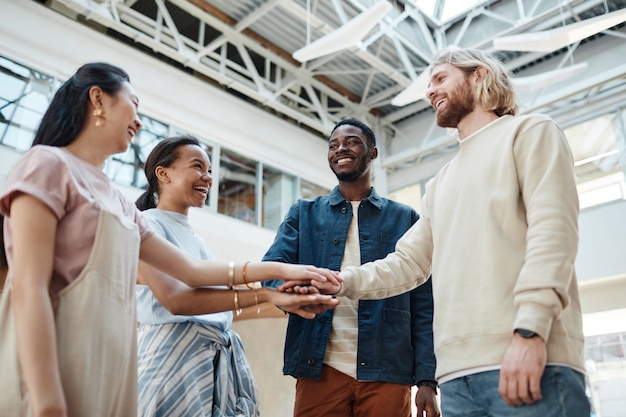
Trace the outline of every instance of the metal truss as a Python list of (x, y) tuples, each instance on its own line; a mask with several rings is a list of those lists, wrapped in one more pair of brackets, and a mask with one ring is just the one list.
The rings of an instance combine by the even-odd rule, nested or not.
[[(482, 2), (453, 19), (441, 21), (422, 12), (413, 1), (391, 1), (394, 7), (381, 23), (358, 44), (348, 50), (302, 64), (290, 55), (305, 44), (329, 33), (374, 4), (375, 0), (54, 0), (50, 7), (71, 12), (89, 21), (93, 21), (185, 66), (217, 83), (237, 92), (255, 102), (325, 135), (337, 120), (352, 115), (363, 117), (392, 132), (399, 121), (418, 115), (429, 106), (424, 100), (398, 109), (391, 105), (390, 100), (411, 83), (427, 67), (437, 49), (451, 45), (482, 48), (492, 52), (492, 40), (499, 36), (546, 29), (601, 13), (624, 6), (624, 0), (494, 0)], [(537, 53), (497, 53), (512, 71), (517, 71), (545, 58)], [(434, 15), (441, 11), (444, 0), (440, 0)], [(556, 96), (552, 103), (560, 101)]]

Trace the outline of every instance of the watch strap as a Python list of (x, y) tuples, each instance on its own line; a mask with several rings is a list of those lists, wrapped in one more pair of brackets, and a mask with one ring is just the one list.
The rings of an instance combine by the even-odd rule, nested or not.
[(525, 329), (521, 329), (517, 328), (519, 329), (515, 329), (514, 333), (520, 334), (519, 335), (523, 338), (532, 338), (539, 335), (535, 332), (530, 330)]
[(438, 384), (436, 381), (432, 380), (421, 380), (417, 382), (416, 385), (418, 388), (424, 386), (430, 387), (435, 393), (436, 395), (437, 393), (438, 388)]

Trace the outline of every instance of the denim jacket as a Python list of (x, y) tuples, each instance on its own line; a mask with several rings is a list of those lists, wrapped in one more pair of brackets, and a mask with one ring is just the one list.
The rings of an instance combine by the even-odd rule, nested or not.
[[(433, 349), (432, 322), (433, 314), (432, 286), (429, 279), (425, 284), (405, 294), (381, 300), (360, 300), (358, 311), (357, 379), (363, 381), (378, 381), (412, 385), (421, 380), (434, 380), (435, 360)], [(335, 187), (329, 195), (295, 202), (278, 230), (275, 240), (262, 260), (301, 264), (307, 264), (339, 270), (343, 256), (352, 214), (352, 206)], [(396, 242), (419, 218), (416, 212), (408, 206), (380, 197), (372, 187), (371, 195), (359, 205), (358, 219), (361, 257), (362, 264), (382, 258), (394, 250)], [(310, 320), (304, 319), (296, 315), (290, 315), (285, 344), (283, 374), (298, 377), (319, 379), (332, 322), (333, 309)], [(274, 287), (280, 285), (280, 281), (268, 281), (262, 285)]]

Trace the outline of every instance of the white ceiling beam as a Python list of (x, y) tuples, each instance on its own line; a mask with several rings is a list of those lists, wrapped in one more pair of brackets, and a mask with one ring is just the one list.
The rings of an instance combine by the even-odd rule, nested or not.
[(263, 79), (260, 75), (246, 48), (241, 42), (237, 42), (235, 45), (248, 71), (255, 83), (259, 92), (262, 94), (267, 95), (267, 90)]
[(575, 83), (569, 83), (567, 87), (547, 94), (543, 94), (538, 101), (528, 108), (523, 110), (527, 113), (536, 112), (543, 108), (551, 106), (556, 103), (572, 98), (592, 89), (606, 84), (612, 81), (623, 79), (626, 72), (626, 64), (622, 64), (613, 67), (589, 77), (583, 79)]
[(249, 27), (264, 16), (275, 8), (279, 6), (287, 0), (265, 0), (259, 7), (254, 10), (240, 21), (235, 24), (234, 29), (235, 30), (240, 32)]
[[(435, 49), (431, 34), (425, 27), (423, 16), (417, 11), (413, 5), (406, 3), (404, 12), (390, 22), (390, 16), (380, 22), (379, 25), (380, 30), (369, 37), (363, 42), (367, 47), (384, 35), (389, 37), (394, 36), (402, 43), (405, 49), (412, 52), (425, 61), (429, 61), (434, 53)], [(417, 23), (420, 28), (420, 32), (425, 42), (432, 48), (428, 51), (424, 51), (417, 47), (418, 41), (413, 39), (409, 39), (403, 34), (395, 29), (401, 22), (407, 18), (411, 18)], [(352, 0), (346, 0), (359, 10), (363, 11), (367, 8), (358, 1)]]
[[(373, 55), (361, 44), (358, 44), (356, 52), (357, 56), (382, 73), (389, 77), (394, 81), (402, 85), (409, 85), (411, 80), (397, 71), (398, 70), (390, 66), (379, 58)], [(293, 16), (302, 19), (305, 23), (309, 19), (311, 25), (317, 28), (322, 34), (327, 34), (333, 31), (333, 29), (315, 15), (307, 16), (306, 9), (304, 9), (295, 3), (291, 2), (287, 2), (284, 6)], [(316, 66), (317, 62), (316, 61), (311, 64)], [(325, 59), (333, 59), (328, 57)]]
[[(110, 27), (136, 41), (147, 46), (157, 52), (183, 63), (189, 67), (214, 79), (219, 83), (239, 92), (284, 114), (296, 121), (321, 132), (327, 132), (327, 126), (319, 119), (303, 114), (296, 109), (282, 103), (278, 100), (273, 100), (271, 94), (258, 89), (254, 81), (248, 82), (236, 73), (229, 73), (225, 74), (219, 70), (219, 65), (224, 65), (216, 62), (214, 66), (208, 66), (204, 61), (206, 57), (201, 61), (194, 61), (190, 56), (181, 54), (178, 49), (156, 41), (152, 38), (134, 28), (129, 26), (123, 21), (117, 22), (113, 20), (110, 13), (102, 13), (94, 8), (88, 9), (78, 0), (60, 0), (71, 9), (80, 13), (89, 14), (91, 18), (106, 27)], [(250, 39), (235, 31), (231, 27), (186, 1), (178, 0), (171, 0), (180, 8), (204, 21), (209, 20), (207, 24), (222, 31), (228, 38), (240, 39), (243, 45), (263, 56), (272, 56), (273, 61), (287, 70), (297, 73), (300, 69)], [(333, 99), (352, 108), (353, 112), (363, 112), (362, 107), (324, 84), (314, 79), (310, 79), (310, 83), (317, 89), (325, 94), (332, 95)], [(127, 14), (140, 14), (132, 9), (127, 11)], [(309, 80), (306, 74), (302, 73), (299, 78)], [(235, 62), (227, 65), (236, 66)], [(115, 7), (124, 6), (118, 3)], [(153, 23), (154, 28), (157, 23)]]
[[(373, 81), (375, 77), (376, 73), (374, 70), (371, 70), (368, 75), (366, 82), (363, 88), (363, 91), (361, 95), (361, 104), (364, 105), (367, 100), (369, 96), (369, 92)], [(379, 42), (378, 49), (376, 55), (377, 56), (379, 56), (380, 52), (381, 47), (382, 48), (383, 44)]]
[[(317, 89), (328, 95), (338, 102), (348, 107), (356, 109), (357, 104), (349, 100), (342, 94), (324, 84), (313, 77), (304, 69), (296, 66), (282, 57), (233, 29), (232, 27), (187, 1), (185, 0), (169, 0), (176, 3), (179, 7), (218, 30), (222, 32), (227, 39), (235, 40), (239, 40), (248, 48), (261, 56), (271, 59), (274, 63), (289, 72), (294, 73), (301, 82), (306, 82), (310, 83)], [(288, 1), (283, 4), (284, 8), (288, 9), (293, 3)]]
[(583, 73), (587, 71), (589, 66), (586, 62), (564, 67), (530, 76), (522, 77), (515, 77), (511, 80), (517, 91), (521, 93), (526, 92), (530, 92), (540, 90), (546, 87)]
[[(159, 26), (161, 23), (161, 19), (166, 23), (171, 33), (171, 34), (177, 45), (179, 53), (183, 53), (184, 49), (184, 42), (183, 42), (175, 24), (168, 10), (167, 9), (163, 0), (155, 0), (155, 4), (157, 5), (159, 17), (162, 18), (157, 20)], [(156, 32), (160, 34), (160, 31)]]
[(342, 24), (343, 25), (344, 25), (349, 22), (349, 18), (345, 12), (345, 11), (342, 4), (341, 4), (340, 0), (331, 0), (331, 1), (336, 12)]
[(471, 10), (464, 18), (462, 26), (454, 40), (453, 45), (459, 45), (460, 43), (460, 39), (464, 36), (471, 24), (474, 18), (477, 14), (476, 14), (475, 10)]
[[(234, 26), (234, 31), (241, 32), (247, 28), (285, 0), (271, 0), (264, 3), (243, 19)], [(221, 35), (198, 51), (196, 55), (198, 59), (210, 52), (215, 50), (227, 41), (223, 34)]]

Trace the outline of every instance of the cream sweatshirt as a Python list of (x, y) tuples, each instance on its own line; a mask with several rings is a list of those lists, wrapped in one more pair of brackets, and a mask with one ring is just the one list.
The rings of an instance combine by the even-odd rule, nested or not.
[(344, 281), (340, 294), (351, 298), (374, 299), (397, 295), (422, 284), (432, 272), (434, 305), (434, 339), (437, 362), (437, 378), (475, 368), (499, 366), (516, 327), (535, 331), (547, 342), (548, 362), (569, 366), (584, 371), (582, 320), (574, 264), (578, 242), (578, 217), (579, 207), (572, 156), (563, 132), (550, 118), (540, 115), (523, 116), (503, 116), (460, 142), (458, 154), (428, 183), (421, 207), (421, 219), (397, 242), (396, 251), (383, 259), (341, 272)]

